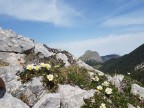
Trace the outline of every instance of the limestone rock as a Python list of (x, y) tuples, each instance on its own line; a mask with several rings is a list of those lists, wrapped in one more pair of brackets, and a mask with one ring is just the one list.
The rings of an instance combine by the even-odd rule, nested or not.
[(134, 106), (128, 103), (128, 108), (136, 108)]
[(58, 93), (50, 93), (45, 95), (32, 107), (35, 108), (60, 108), (60, 94)]
[(131, 93), (135, 95), (139, 95), (139, 96), (144, 98), (144, 88), (139, 86), (140, 85), (134, 84), (132, 84), (131, 87)]
[(61, 100), (62, 106), (61, 104), (61, 108), (80, 108), (84, 103), (83, 99), (85, 99), (89, 98), (93, 96), (95, 92), (94, 90), (88, 90), (90, 91), (83, 90), (80, 88), (76, 86), (77, 87), (75, 87), (68, 85), (59, 85), (58, 93), (60, 93)]
[(0, 99), (0, 108), (29, 108), (29, 106), (28, 106), (20, 100), (12, 96), (11, 94), (7, 93), (6, 93), (4, 97)]
[(15, 95), (15, 97), (19, 98), (19, 99), (23, 97), (24, 97), (24, 100), (22, 101), (26, 101), (26, 102), (29, 106), (33, 106), (46, 92), (47, 91), (45, 87), (44, 88), (42, 81), (41, 83), (41, 78), (39, 77), (37, 78), (33, 78), (32, 81), (29, 82), (25, 84), (23, 84), (13, 92), (11, 93)]
[[(118, 87), (118, 91), (121, 92), (123, 91), (121, 85), (124, 78), (124, 76), (122, 75), (116, 75), (110, 79), (108, 80), (110, 80), (112, 84), (114, 84), (117, 89)], [(109, 78), (110, 78), (110, 77), (109, 76)]]
[(93, 68), (82, 61), (80, 60), (79, 59), (76, 63), (78, 66), (83, 67), (90, 71), (91, 71), (95, 70)]
[(23, 67), (23, 63), (24, 65), (26, 55), (24, 54), (20, 54), (5, 52), (0, 52), (0, 56), (1, 60), (9, 64), (9, 66), (14, 66)]
[(69, 66), (70, 64), (68, 61), (68, 59), (66, 55), (61, 53), (58, 53), (56, 56), (57, 60), (58, 59), (64, 60), (63, 61), (65, 64), (65, 66)]
[(0, 67), (0, 74), (3, 79), (5, 82), (6, 83), (16, 78), (16, 74), (19, 70), (20, 71), (24, 70), (19, 67), (9, 66), (3, 66), (5, 67)]
[(35, 43), (35, 49), (34, 50), (35, 54), (38, 54), (40, 58), (48, 57), (54, 54), (53, 52), (49, 52), (47, 49), (47, 48), (44, 47), (43, 44), (37, 43)]
[(22, 85), (21, 82), (17, 80), (17, 78), (14, 79), (7, 82), (6, 83), (6, 87), (8, 92), (11, 93), (15, 93), (17, 89), (18, 90)]
[(27, 51), (33, 48), (34, 48), (34, 44), (33, 41), (28, 38), (18, 35), (15, 33), (9, 30), (0, 30), (0, 51), (4, 52), (8, 51), (9, 52), (13, 52), (22, 53)]

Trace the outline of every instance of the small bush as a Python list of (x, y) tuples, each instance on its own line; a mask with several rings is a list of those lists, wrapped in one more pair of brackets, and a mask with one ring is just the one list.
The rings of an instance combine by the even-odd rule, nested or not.
[(88, 72), (85, 68), (79, 67), (75, 65), (72, 66), (66, 67), (65, 67), (61, 69), (60, 75), (59, 77), (60, 83), (65, 84), (77, 85), (78, 86), (81, 88), (88, 89), (91, 83), (91, 79), (89, 74), (88, 73)]
[[(102, 83), (103, 78), (104, 80), (108, 81), (104, 78), (103, 77), (105, 76), (101, 76), (101, 79), (97, 74), (96, 76), (100, 79), (97, 81), (92, 81), (91, 86), (92, 89), (96, 88), (96, 91), (94, 95), (94, 96), (89, 99), (86, 99), (84, 100), (85, 104), (81, 107), (84, 108), (127, 108), (127, 104), (129, 103), (135, 106), (135, 107), (140, 106), (138, 107), (143, 108), (143, 104), (144, 104), (139, 98), (139, 96), (135, 96), (130, 93), (131, 87), (131, 83), (129, 81), (127, 82), (125, 87), (124, 88), (123, 87), (124, 91), (122, 94), (120, 91), (119, 93), (117, 88), (115, 88), (115, 86), (110, 83), (105, 86), (103, 86), (107, 84), (105, 83), (106, 84)], [(108, 92), (107, 93), (106, 88), (110, 88), (111, 92)], [(103, 105), (105, 106), (102, 106)]]

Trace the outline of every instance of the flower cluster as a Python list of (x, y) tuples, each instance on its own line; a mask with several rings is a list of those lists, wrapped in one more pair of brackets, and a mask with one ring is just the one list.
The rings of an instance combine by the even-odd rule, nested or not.
[[(110, 82), (109, 81), (105, 81), (107, 80), (102, 78), (105, 77), (104, 73), (100, 72), (99, 73), (94, 75), (92, 78), (92, 80), (96, 86), (96, 94), (99, 95), (103, 96), (104, 100), (105, 98), (109, 99), (108, 98), (107, 96), (111, 95), (113, 90), (112, 89), (112, 88), (108, 86), (110, 86)], [(100, 103), (102, 104), (98, 107), (101, 108), (106, 108), (106, 107), (105, 103)], [(101, 83), (102, 82), (104, 83)]]
[(30, 71), (34, 69), (34, 70), (38, 70), (42, 68), (42, 67), (48, 69), (48, 71), (51, 67), (51, 65), (49, 64), (41, 63), (38, 65), (31, 64), (27, 65), (26, 69)]
[(59, 67), (59, 65), (53, 66), (49, 63), (38, 63), (40, 64), (35, 65), (37, 64), (28, 64), (23, 72), (19, 74), (21, 75), (19, 75), (20, 77), (22, 82), (24, 83), (29, 81), (32, 80), (33, 77), (37, 77), (41, 76), (43, 80), (44, 85), (50, 89), (54, 87), (57, 83), (57, 79), (54, 78), (59, 75), (57, 75), (57, 74)]
[(102, 102), (99, 108), (106, 108), (105, 104), (103, 103)]
[(95, 89), (95, 92), (94, 96), (89, 99), (85, 99), (84, 101), (85, 103), (82, 108), (90, 108), (88, 107), (95, 108), (127, 108), (128, 103), (130, 103), (136, 108), (143, 108), (144, 98), (144, 96), (135, 95), (137, 96), (135, 96), (131, 94), (131, 84), (136, 81), (132, 81), (134, 80), (129, 77), (130, 76), (125, 76), (122, 83), (126, 84), (125, 85), (124, 89), (123, 87), (123, 92), (119, 92), (118, 90), (119, 89), (115, 87), (115, 85), (109, 82), (108, 79), (107, 75), (99, 71), (92, 76), (91, 77), (91, 82), (90, 87), (91, 89)]
[(96, 76), (91, 79), (94, 81), (99, 81), (99, 80), (98, 76)]

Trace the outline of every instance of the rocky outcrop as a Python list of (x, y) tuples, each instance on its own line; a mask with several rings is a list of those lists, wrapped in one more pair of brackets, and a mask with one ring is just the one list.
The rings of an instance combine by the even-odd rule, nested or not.
[[(74, 106), (71, 104), (73, 104), (80, 107), (82, 104), (83, 98), (87, 98), (91, 96), (92, 96), (93, 92), (91, 91), (86, 91), (81, 89), (77, 87), (73, 87), (69, 85), (60, 85), (58, 93), (52, 93), (50, 94), (49, 92), (44, 86), (42, 82), (41, 83), (42, 79), (41, 77), (34, 77), (31, 81), (24, 84), (20, 81), (18, 76), (17, 75), (23, 71), (24, 67), (28, 64), (34, 63), (36, 64), (40, 62), (44, 62), (47, 60), (54, 60), (57, 64), (58, 62), (62, 62), (67, 66), (68, 66), (72, 64), (76, 64), (82, 67), (84, 67), (88, 69), (92, 69), (91, 67), (83, 63), (82, 61), (80, 62), (75, 58), (67, 51), (58, 50), (58, 49), (49, 48), (47, 45), (36, 42), (35, 41), (17, 34), (10, 30), (6, 30), (0, 29), (0, 75), (2, 79), (5, 83), (6, 91), (7, 91), (5, 95), (0, 100), (0, 108), (27, 108), (31, 107), (36, 108), (59, 108), (61, 107), (61, 103), (64, 105), (63, 108), (68, 107), (70, 107), (66, 105)], [(67, 100), (68, 96), (66, 98), (65, 94), (69, 93), (72, 89), (71, 96), (74, 97), (71, 101), (64, 101), (62, 100)], [(74, 94), (77, 92), (79, 94)], [(68, 89), (64, 88), (67, 87)], [(79, 92), (76, 91), (78, 90)]]
[(89, 98), (93, 96), (95, 92), (95, 90), (91, 90), (89, 91), (83, 90), (76, 86), (77, 87), (75, 87), (68, 85), (60, 85), (59, 88), (58, 92), (60, 93), (61, 100), (61, 104), (62, 102), (61, 108), (80, 108), (84, 103), (83, 99), (85, 99)]
[(1, 99), (0, 100), (0, 108), (29, 108), (29, 106), (28, 106), (20, 100), (12, 96), (11, 94), (7, 93), (6, 93), (4, 97)]
[[(131, 85), (132, 90), (131, 88), (131, 93), (135, 95), (139, 95), (139, 96), (144, 98), (144, 88), (139, 86), (140, 85), (134, 84)], [(143, 99), (143, 101), (144, 101), (144, 100)]]
[(21, 35), (17, 35), (17, 34), (10, 30), (6, 30), (0, 29), (0, 51), (3, 52), (11, 52), (22, 53), (26, 51), (31, 50), (33, 47), (34, 49), (34, 45), (33, 41), (28, 38), (20, 36)]
[(124, 75), (116, 75), (113, 77), (107, 77), (109, 78), (109, 82), (110, 80), (112, 84), (115, 85), (116, 88), (118, 88), (119, 92), (123, 92), (122, 87), (122, 82), (124, 78)]
[(54, 55), (54, 53), (47, 50), (43, 45), (44, 44), (36, 43), (35, 42), (35, 47), (34, 51), (36, 55), (38, 54), (40, 58), (48, 57)]
[(77, 60), (76, 64), (80, 67), (83, 67), (90, 71), (96, 70), (90, 66), (82, 61), (81, 60)]
[(45, 95), (32, 107), (35, 108), (60, 108), (60, 94), (58, 93), (52, 93), (54, 94), (50, 93)]
[(80, 57), (79, 58), (79, 59), (86, 62), (87, 61), (91, 61), (102, 62), (101, 58), (98, 52), (89, 50), (88, 50)]
[[(2, 59), (4, 61), (7, 59), (3, 58), (7, 56), (5, 54), (9, 55), (10, 53), (19, 54), (19, 55), (23, 54), (23, 55), (28, 57), (30, 55), (34, 55), (39, 58), (37, 59), (48, 58), (54, 55), (60, 58), (61, 59), (68, 65), (68, 63), (73, 64), (71, 63), (75, 63), (75, 60), (71, 54), (66, 51), (57, 50), (52, 48), (49, 48), (47, 45), (38, 43), (39, 42), (35, 42), (35, 41), (17, 34), (10, 30), (6, 30), (0, 29), (0, 53), (2, 53), (0, 57), (0, 59)], [(4, 53), (1, 52), (6, 52)], [(3, 57), (2, 55), (3, 53)]]

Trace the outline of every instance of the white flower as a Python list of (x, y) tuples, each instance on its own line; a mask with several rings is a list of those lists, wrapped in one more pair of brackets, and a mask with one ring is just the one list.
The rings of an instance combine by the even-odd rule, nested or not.
[(111, 94), (112, 93), (112, 89), (110, 88), (106, 88), (105, 91), (107, 94)]
[(102, 86), (97, 86), (98, 91), (99, 90), (103, 90)]
[(44, 63), (40, 63), (40, 67), (45, 67), (45, 64)]
[(104, 86), (109, 86), (110, 83), (108, 81), (103, 81), (105, 82), (101, 84)]
[(138, 105), (136, 108), (140, 108)]
[(53, 80), (54, 76), (52, 74), (48, 74), (50, 75), (47, 75), (48, 80), (51, 81)]
[(100, 104), (102, 105), (98, 108), (106, 108), (105, 104), (103, 103)]
[(100, 81), (99, 80), (98, 76), (94, 76), (96, 77), (92, 78), (92, 80), (96, 81)]
[(130, 73), (126, 73), (129, 75), (130, 75)]
[(32, 63), (31, 65), (27, 65), (26, 69), (29, 70), (30, 70), (34, 69), (34, 65)]
[(104, 73), (100, 72), (97, 74), (100, 76), (104, 76)]
[(34, 67), (35, 70), (39, 70), (41, 68), (38, 66), (39, 65), (35, 66)]
[(48, 69), (52, 68), (51, 67), (51, 65), (49, 64), (45, 64), (45, 67)]

